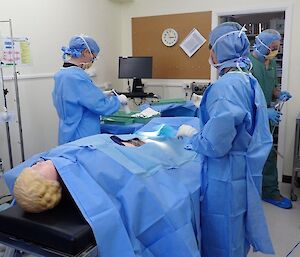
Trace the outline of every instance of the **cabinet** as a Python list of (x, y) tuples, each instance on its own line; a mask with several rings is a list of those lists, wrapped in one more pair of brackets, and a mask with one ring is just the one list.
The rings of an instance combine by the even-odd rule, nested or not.
[(298, 179), (298, 174), (300, 171), (300, 129), (300, 116), (298, 116), (296, 120), (295, 136), (294, 147), (293, 167), (292, 179), (291, 188), (291, 200), (296, 201), (297, 199), (297, 197), (295, 193), (294, 194), (294, 189), (296, 185), (299, 186)]
[(246, 14), (237, 15), (221, 16), (220, 19), (220, 23), (227, 22), (237, 22), (242, 25), (245, 25), (247, 31), (246, 33), (248, 37), (251, 46), (250, 48), (251, 52), (253, 49), (253, 45), (255, 41), (255, 37), (261, 32), (266, 29), (274, 29), (278, 31), (281, 35), (282, 39), (278, 54), (275, 59), (277, 68), (276, 67), (277, 75), (277, 84), (280, 88), (281, 86), (282, 71), (283, 49), (284, 27), (285, 16), (285, 12), (267, 12), (269, 13)]

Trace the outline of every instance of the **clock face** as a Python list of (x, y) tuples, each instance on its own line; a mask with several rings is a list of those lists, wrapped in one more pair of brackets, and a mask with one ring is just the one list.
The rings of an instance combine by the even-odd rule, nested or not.
[(164, 44), (165, 45), (169, 47), (175, 45), (177, 43), (178, 39), (178, 34), (176, 30), (172, 28), (168, 28), (164, 30), (162, 34), (162, 41)]

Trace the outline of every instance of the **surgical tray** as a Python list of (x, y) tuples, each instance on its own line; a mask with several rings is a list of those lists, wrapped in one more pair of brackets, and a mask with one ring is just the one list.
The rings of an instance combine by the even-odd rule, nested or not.
[(130, 118), (122, 117), (115, 117), (111, 116), (109, 117), (103, 117), (102, 119), (105, 124), (112, 124), (110, 123), (117, 124), (121, 124), (125, 125), (134, 123), (134, 119), (129, 117)]
[(102, 121), (106, 124), (119, 124), (126, 125), (134, 123), (140, 123), (144, 124), (148, 123), (151, 119), (155, 117), (159, 117), (159, 115), (148, 118), (136, 117), (131, 117), (131, 115), (138, 113), (140, 112), (131, 112), (128, 114), (122, 111), (119, 111), (114, 114), (110, 116), (108, 116), (102, 117)]
[(134, 118), (131, 117), (131, 115), (136, 113), (138, 112), (131, 112), (128, 114), (127, 114), (123, 111), (119, 111), (113, 114), (114, 115), (106, 116), (102, 117), (102, 121), (106, 124), (120, 124), (125, 125), (134, 123)]
[(185, 99), (181, 98), (176, 98), (172, 99), (160, 99), (156, 101), (151, 102), (151, 105), (155, 105), (170, 104), (176, 104), (185, 103), (186, 101)]

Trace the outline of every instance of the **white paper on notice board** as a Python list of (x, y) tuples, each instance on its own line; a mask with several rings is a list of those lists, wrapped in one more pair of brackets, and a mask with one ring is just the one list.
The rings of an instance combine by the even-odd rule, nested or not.
[(186, 54), (190, 57), (194, 55), (197, 51), (206, 41), (206, 40), (196, 28), (194, 28), (186, 37), (181, 43), (180, 46)]

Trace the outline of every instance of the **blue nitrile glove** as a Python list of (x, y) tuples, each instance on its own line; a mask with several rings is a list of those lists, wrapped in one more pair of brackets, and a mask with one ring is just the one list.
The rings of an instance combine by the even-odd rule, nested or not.
[(268, 115), (269, 120), (270, 120), (275, 124), (280, 124), (278, 123), (282, 120), (280, 120), (280, 116), (283, 114), (273, 108), (269, 108), (267, 109)]
[(279, 96), (279, 100), (282, 101), (287, 101), (293, 96), (287, 91), (281, 91)]

